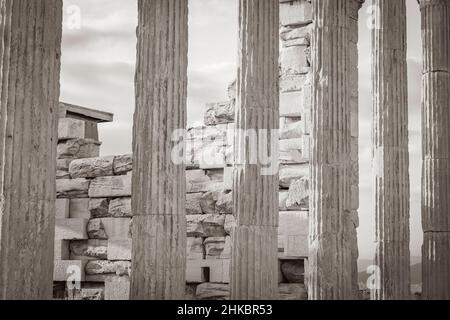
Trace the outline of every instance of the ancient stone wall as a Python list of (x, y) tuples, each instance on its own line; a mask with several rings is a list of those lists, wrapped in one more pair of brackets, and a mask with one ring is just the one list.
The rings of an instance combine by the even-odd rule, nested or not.
[[(55, 243), (55, 295), (60, 298), (81, 299), (128, 299), (131, 264), (131, 181), (132, 155), (99, 157), (98, 135), (86, 134), (84, 119), (62, 118), (59, 125), (56, 238)], [(186, 153), (186, 200), (187, 242), (186, 299), (228, 299), (229, 293), (231, 250), (231, 228), (235, 222), (233, 214), (233, 178), (236, 84), (232, 83), (228, 89), (229, 101), (207, 104), (204, 119), (204, 125), (188, 129)], [(309, 128), (311, 100), (309, 49), (310, 43), (311, 5), (309, 1), (284, 1), (280, 5), (281, 40), (280, 44), (280, 103), (279, 206), (280, 216), (278, 238), (280, 299), (306, 299), (304, 273), (308, 254)], [(74, 290), (68, 290), (66, 281), (75, 275), (75, 270), (80, 270), (81, 287)]]

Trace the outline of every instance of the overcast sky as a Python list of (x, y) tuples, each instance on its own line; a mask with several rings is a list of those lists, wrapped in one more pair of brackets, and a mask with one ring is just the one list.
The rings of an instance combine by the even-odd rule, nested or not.
[[(102, 155), (131, 153), (132, 116), (134, 111), (134, 75), (137, 15), (137, 0), (65, 0), (65, 23), (63, 37), (62, 75), (61, 82), (61, 100), (114, 113), (115, 121), (111, 124), (101, 125)], [(189, 57), (188, 120), (190, 124), (201, 121), (205, 103), (227, 100), (226, 87), (236, 76), (238, 11), (237, 0), (189, 0)], [(370, 78), (370, 32), (366, 25), (368, 14), (368, 3), (361, 9), (360, 30), (360, 166), (361, 173), (359, 246), (361, 258), (373, 258), (374, 218), (372, 194), (370, 156), (370, 121), (371, 117)], [(421, 161), (420, 116), (420, 83), (421, 65), (420, 14), (416, 1), (408, 1), (408, 46), (410, 119), (411, 187), (411, 254), (419, 257), (422, 240), (420, 212), (420, 183)], [(81, 29), (68, 28), (73, 21), (72, 4), (81, 10)]]

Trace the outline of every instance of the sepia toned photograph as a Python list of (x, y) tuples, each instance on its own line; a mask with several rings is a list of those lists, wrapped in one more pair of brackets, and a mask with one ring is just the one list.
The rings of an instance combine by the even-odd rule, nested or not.
[(450, 300), (450, 0), (0, 0), (0, 300), (13, 301), (171, 301), (167, 317), (275, 316), (287, 301), (337, 301), (401, 300), (411, 301)]

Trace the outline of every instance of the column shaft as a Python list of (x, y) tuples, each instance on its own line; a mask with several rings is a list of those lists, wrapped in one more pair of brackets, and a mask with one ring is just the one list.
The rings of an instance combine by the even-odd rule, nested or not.
[(351, 211), (351, 115), (349, 81), (352, 71), (351, 65), (358, 62), (349, 60), (349, 37), (350, 28), (348, 16), (350, 0), (314, 0), (313, 6), (312, 59), (313, 91), (311, 141), (311, 172), (309, 265), (308, 286), (309, 298), (313, 300), (328, 299), (354, 299), (354, 274), (357, 256), (354, 218)]
[(449, 196), (450, 188), (450, 50), (450, 0), (421, 0), (423, 52), (422, 100), (423, 167), (422, 184), (422, 221), (424, 236), (422, 259), (423, 271), (423, 298), (428, 299), (450, 299), (450, 200)]
[(185, 164), (172, 161), (172, 149), (179, 143), (171, 139), (176, 130), (186, 128), (187, 66), (188, 34), (188, 0), (139, 0), (138, 5), (139, 14), (136, 81), (136, 109), (134, 117), (133, 162), (132, 202), (133, 218), (133, 247), (131, 285), (131, 299), (184, 299), (186, 256), (185, 175)]
[[(279, 0), (240, 0), (239, 9), (239, 30), (240, 36), (237, 104), (236, 115), (236, 129), (234, 183), (234, 209), (237, 219), (237, 225), (234, 229), (231, 274), (231, 299), (247, 300), (252, 299), (273, 299), (277, 297), (278, 283), (277, 241), (278, 211), (278, 135), (272, 136), (279, 127), (279, 69), (278, 65), (279, 47)], [(275, 155), (270, 158), (275, 161), (275, 172), (264, 172), (260, 157), (256, 162), (250, 160), (262, 154)], [(249, 130), (255, 130), (257, 139), (246, 139), (247, 134), (252, 135)]]
[(53, 286), (54, 205), (55, 203), (56, 155), (61, 46), (62, 24), (62, 0), (27, 1), (23, 0), (0, 0), (0, 78), (1, 82), (0, 97), (0, 287), (0, 299), (51, 299)]
[(409, 211), (410, 208), (408, 130), (407, 61), (406, 28), (406, 7), (405, 0), (373, 0), (375, 23), (372, 34), (373, 38), (372, 60), (373, 92), (373, 166), (375, 190), (376, 236), (376, 249), (375, 264), (380, 268), (379, 277), (379, 287), (372, 291), (372, 299), (410, 299)]

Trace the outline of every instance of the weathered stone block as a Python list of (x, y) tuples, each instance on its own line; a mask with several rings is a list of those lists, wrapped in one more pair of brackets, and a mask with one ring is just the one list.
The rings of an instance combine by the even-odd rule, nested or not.
[(303, 98), (302, 91), (295, 91), (291, 92), (285, 92), (280, 94), (280, 116), (287, 117), (300, 117), (302, 113), (302, 100)]
[(74, 159), (91, 158), (98, 157), (101, 143), (90, 139), (74, 139), (72, 140), (68, 140), (64, 142), (58, 144), (57, 149), (57, 159), (63, 159), (70, 158)]
[(108, 198), (95, 198), (89, 200), (88, 210), (90, 211), (90, 215), (94, 218), (98, 218), (107, 217), (110, 215), (109, 210), (110, 205), (109, 200)]
[(209, 192), (202, 194), (200, 201), (201, 213), (206, 214), (213, 214), (215, 213), (216, 205), (217, 200), (213, 192)]
[(225, 218), (224, 229), (227, 235), (231, 235), (232, 230), (236, 225), (236, 220), (234, 216), (235, 215), (226, 215)]
[(189, 237), (187, 239), (187, 259), (190, 260), (200, 260), (204, 259), (204, 253), (203, 238), (199, 238)]
[(309, 166), (308, 164), (304, 164), (302, 165), (292, 165), (280, 166), (279, 176), (280, 180), (280, 187), (283, 188), (289, 188), (292, 182), (296, 180), (299, 180), (303, 178), (309, 177)]
[(84, 240), (89, 238), (86, 231), (86, 227), (88, 220), (86, 219), (56, 219), (55, 224), (55, 240)]
[(68, 260), (70, 259), (69, 242), (70, 241), (64, 240), (55, 240), (54, 245), (54, 260)]
[(220, 170), (221, 174), (216, 171), (212, 170), (190, 170), (186, 172), (186, 185), (187, 193), (194, 193), (214, 191), (221, 190), (223, 187), (223, 170)]
[(196, 299), (201, 300), (229, 300), (230, 293), (229, 290), (229, 285), (227, 284), (209, 283), (203, 283), (199, 285), (198, 284), (196, 291)]
[(187, 215), (187, 233), (188, 237), (220, 237), (227, 235), (224, 229), (225, 219), (225, 215), (216, 215), (209, 214), (205, 215)]
[(65, 171), (68, 172), (69, 170), (70, 163), (74, 160), (72, 159), (57, 159), (57, 170), (61, 171)]
[(56, 181), (56, 189), (58, 198), (84, 198), (88, 196), (88, 193), (90, 181), (85, 179), (62, 179)]
[(282, 300), (307, 300), (308, 298), (307, 292), (304, 284), (280, 284), (279, 287), (279, 299)]
[(115, 276), (113, 277), (108, 277), (105, 282), (105, 300), (130, 300), (130, 280), (129, 276)]
[(122, 175), (127, 173), (131, 171), (133, 166), (133, 156), (130, 154), (127, 155), (115, 156), (114, 161), (113, 167), (114, 175)]
[(70, 163), (69, 170), (72, 178), (92, 178), (104, 176), (113, 176), (113, 165), (114, 159), (113, 155), (108, 157), (103, 157), (80, 159), (74, 160)]
[(227, 191), (231, 191), (233, 188), (233, 182), (234, 176), (233, 178), (234, 172), (234, 171), (233, 167), (226, 167), (225, 169), (224, 167), (223, 182), (223, 190)]
[(73, 139), (82, 139), (86, 138), (85, 132), (85, 122), (81, 120), (68, 118), (60, 118), (58, 124), (58, 141)]
[(130, 275), (131, 269), (131, 261), (119, 261), (97, 260), (93, 260), (87, 262), (85, 269), (86, 275), (100, 275), (115, 274), (118, 276)]
[(87, 226), (87, 232), (89, 236), (90, 239), (94, 239), (107, 240), (108, 236), (105, 230), (101, 219), (93, 219), (91, 220), (90, 220)]
[(56, 219), (65, 219), (69, 218), (69, 211), (70, 199), (56, 199), (55, 204), (55, 215)]
[(90, 220), (87, 228), (89, 236), (89, 238), (96, 239), (122, 240), (125, 240), (131, 238), (131, 230), (130, 226), (131, 220), (130, 218), (101, 218)]
[(309, 196), (310, 192), (309, 183), (309, 179), (305, 177), (298, 180), (292, 181), (289, 189), (288, 196), (286, 200), (286, 207), (291, 208), (296, 208), (309, 209)]
[(76, 199), (70, 199), (70, 218), (86, 219), (90, 219), (91, 218), (91, 214), (89, 210), (89, 198), (78, 198)]
[(132, 240), (130, 239), (125, 239), (123, 240), (109, 240), (108, 243), (108, 257), (107, 255), (108, 260), (112, 261), (125, 260), (130, 260), (131, 262), (132, 252)]
[(69, 172), (67, 171), (57, 170), (56, 173), (56, 179), (58, 180), (65, 179), (69, 179), (71, 178)]
[(97, 240), (89, 239), (91, 240), (79, 241), (70, 241), (70, 258), (73, 260), (103, 260), (107, 259), (107, 241), (103, 240)]
[(203, 194), (204, 193), (196, 193), (192, 194), (187, 194), (186, 197), (186, 214), (202, 214), (201, 201)]
[(230, 260), (211, 259), (209, 260), (188, 260), (187, 262), (186, 279), (187, 283), (202, 283), (206, 282), (221, 283), (229, 283), (229, 266)]
[(295, 139), (302, 138), (304, 134), (303, 131), (303, 127), (301, 121), (296, 121), (296, 122), (285, 124), (282, 126), (280, 126), (280, 138), (281, 140), (290, 139)]
[(218, 124), (229, 123), (234, 122), (235, 112), (235, 106), (233, 101), (226, 101), (228, 102), (212, 103), (206, 105), (206, 110), (204, 120), (204, 125), (213, 125)]
[(309, 67), (306, 55), (306, 51), (307, 45), (301, 45), (299, 46), (293, 46), (282, 49), (280, 54), (281, 74), (284, 75), (301, 74), (305, 72), (305, 68)]
[(206, 259), (231, 259), (231, 252), (232, 248), (231, 243), (231, 237), (227, 236), (228, 237), (218, 237), (206, 238), (204, 242), (204, 246), (206, 255)]
[(88, 283), (84, 282), (82, 286), (81, 290), (75, 290), (75, 294), (73, 296), (69, 297), (69, 300), (84, 301), (100, 301), (104, 300), (104, 286), (93, 283)]
[(215, 212), (217, 214), (232, 214), (233, 212), (233, 196), (231, 192), (218, 192), (215, 194), (216, 200), (217, 198)]
[(312, 5), (310, 1), (304, 0), (295, 0), (291, 1), (284, 1), (280, 3), (280, 21), (281, 25), (286, 26), (300, 26), (308, 24), (312, 22)]
[(309, 248), (308, 243), (309, 227), (308, 212), (304, 211), (300, 211), (298, 212), (280, 212), (279, 221), (279, 239), (284, 242), (278, 246), (284, 248), (284, 257), (296, 257), (300, 258), (307, 257)]
[(205, 251), (206, 255), (206, 259), (215, 259), (219, 258), (225, 247), (225, 237), (213, 237), (209, 238), (206, 238), (204, 242)]
[(123, 197), (127, 197), (131, 196), (131, 174), (126, 175), (103, 177), (99, 177), (93, 180), (92, 181), (89, 188), (89, 197), (94, 198)]
[(123, 217), (132, 217), (131, 198), (118, 198), (110, 201), (109, 206), (109, 214), (110, 216), (118, 218)]

